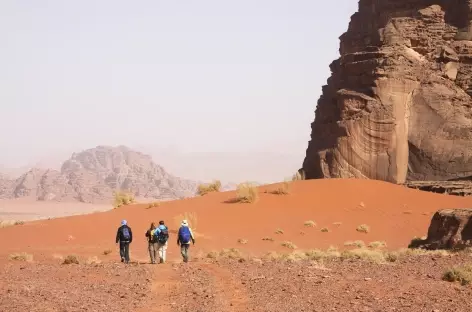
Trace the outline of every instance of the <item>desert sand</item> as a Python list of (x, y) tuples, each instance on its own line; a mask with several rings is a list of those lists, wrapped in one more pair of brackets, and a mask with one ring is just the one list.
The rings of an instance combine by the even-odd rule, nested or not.
[[(449, 305), (456, 309), (443, 311), (466, 311), (468, 306), (464, 298), (471, 294), (468, 288), (441, 281), (440, 275), (447, 266), (466, 261), (467, 257), (407, 258), (394, 264), (378, 265), (355, 260), (351, 263), (335, 261), (322, 268), (308, 262), (289, 264), (246, 261), (242, 262), (220, 261), (209, 263), (202, 261), (208, 253), (235, 247), (249, 259), (262, 258), (269, 252), (289, 253), (294, 251), (281, 245), (285, 240), (296, 245), (296, 250), (335, 247), (342, 250), (346, 241), (361, 240), (365, 242), (384, 241), (391, 250), (407, 247), (413, 237), (425, 235), (433, 212), (443, 208), (463, 208), (472, 206), (472, 198), (429, 193), (375, 180), (327, 179), (291, 182), (288, 195), (276, 195), (269, 192), (280, 185), (267, 185), (259, 188), (259, 200), (251, 204), (232, 203), (236, 192), (211, 193), (200, 197), (161, 203), (158, 207), (151, 207), (147, 204), (137, 204), (97, 213), (46, 220), (39, 220), (0, 229), (1, 240), (0, 263), (6, 277), (0, 283), (0, 292), (9, 294), (0, 301), (0, 311), (59, 311), (66, 306), (68, 311), (114, 311), (118, 302), (129, 311), (187, 311), (195, 308), (200, 311), (286, 311), (293, 307), (315, 311), (329, 309), (348, 311), (386, 311), (387, 307), (396, 307), (398, 311), (432, 311), (427, 309)], [(144, 235), (151, 221), (165, 220), (171, 231), (168, 252), (168, 264), (148, 265), (147, 244)], [(196, 245), (191, 248), (191, 263), (182, 264), (175, 234), (179, 223), (186, 213), (192, 223), (195, 218)], [(119, 262), (118, 251), (114, 241), (117, 229), (122, 219), (126, 219), (133, 230), (134, 239), (131, 245), (131, 265), (127, 266)], [(425, 299), (415, 299), (405, 306), (405, 300), (396, 297), (417, 298), (413, 290), (422, 288), (426, 297), (435, 297), (441, 291), (452, 294), (458, 286), (458, 297), (426, 303)], [(182, 305), (177, 294), (187, 283), (192, 284), (188, 302)], [(71, 254), (78, 255), (82, 264), (69, 266), (61, 265), (62, 258)], [(23, 252), (33, 255), (31, 263), (9, 260), (10, 255)], [(363, 223), (369, 227), (368, 234), (355, 230)], [(32, 308), (39, 299), (44, 298), (43, 309)], [(305, 226), (306, 221), (315, 221), (316, 227)], [(319, 298), (309, 295), (324, 289)], [(328, 300), (333, 292), (337, 293), (335, 301)], [(127, 285), (122, 288), (115, 286), (121, 282)], [(103, 255), (105, 250), (111, 250), (111, 254)], [(85, 302), (81, 301), (81, 297), (90, 298)], [(78, 286), (71, 279), (81, 281)], [(271, 296), (278, 299), (271, 303)], [(420, 309), (413, 302), (426, 308)], [(279, 228), (283, 233), (275, 234)]]

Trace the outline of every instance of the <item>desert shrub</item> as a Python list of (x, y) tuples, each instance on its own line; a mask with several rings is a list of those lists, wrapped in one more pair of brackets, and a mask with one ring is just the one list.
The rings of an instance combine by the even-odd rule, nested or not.
[(359, 225), (356, 229), (356, 231), (363, 233), (367, 233), (370, 232), (370, 227), (368, 225), (362, 224), (363, 225)]
[(197, 214), (194, 212), (186, 212), (182, 214), (180, 214), (174, 217), (174, 221), (176, 228), (180, 228), (181, 222), (183, 220), (187, 220), (188, 223), (190, 228), (194, 231), (194, 236), (197, 229), (198, 221)]
[(382, 248), (388, 247), (387, 246), (386, 242), (382, 241), (373, 241), (375, 242), (370, 242), (368, 245), (369, 248), (377, 249)]
[(243, 203), (253, 203), (257, 201), (259, 197), (258, 191), (257, 187), (249, 183), (242, 183), (237, 186), (236, 195), (236, 202)]
[(15, 227), (17, 225), (24, 225), (25, 222), (23, 221), (15, 221), (14, 223)]
[(277, 230), (276, 228), (275, 234), (284, 234), (284, 231), (282, 229), (278, 228)]
[(154, 203), (150, 203), (147, 208), (148, 209), (154, 208), (155, 207), (159, 207), (160, 205), (160, 203), (158, 202), (152, 202)]
[(79, 260), (77, 256), (75, 255), (69, 255), (64, 259), (63, 264), (79, 264)]
[(382, 251), (366, 249), (362, 248), (357, 248), (359, 249), (346, 250), (341, 253), (341, 257), (343, 260), (350, 259), (359, 259), (368, 261), (376, 263), (384, 263), (385, 261), (385, 256), (383, 252)]
[(108, 255), (112, 253), (112, 250), (110, 249), (106, 249), (108, 250), (104, 250), (103, 254), (106, 255)]
[(297, 172), (292, 176), (292, 181), (304, 180), (306, 179), (305, 174), (306, 173), (302, 170), (301, 170)]
[(261, 239), (264, 241), (272, 241), (273, 243), (274, 239), (270, 237), (265, 237)]
[(15, 221), (7, 220), (0, 220), (0, 228), (3, 228), (11, 226), (15, 224)]
[(119, 207), (131, 204), (135, 202), (135, 199), (133, 194), (120, 191), (119, 192), (115, 192), (114, 197), (114, 206), (115, 208), (119, 208)]
[(324, 226), (321, 230), (321, 232), (329, 232), (329, 229), (325, 227)]
[(33, 259), (33, 255), (23, 252), (21, 253), (16, 253), (9, 255), (9, 259), (12, 260), (16, 261), (31, 262)]
[(202, 196), (209, 193), (214, 192), (219, 192), (221, 187), (221, 183), (219, 180), (215, 180), (214, 182), (207, 184), (200, 184), (197, 189), (197, 194)]
[(287, 241), (285, 241), (281, 243), (281, 246), (291, 249), (296, 249), (297, 247), (294, 243)]
[(443, 275), (442, 279), (446, 281), (453, 282), (458, 282), (462, 285), (467, 285), (471, 283), (472, 281), (472, 265), (470, 264), (465, 264), (467, 265), (457, 266), (453, 267), (446, 270)]
[(243, 244), (247, 244), (248, 242), (248, 240), (246, 239), (240, 239), (242, 238), (238, 239), (238, 243)]
[(222, 249), (224, 250), (220, 251), (219, 256), (224, 258), (235, 259), (241, 258), (243, 256), (240, 250), (235, 248), (230, 248), (228, 249)]
[(305, 227), (316, 227), (316, 223), (314, 221), (310, 220), (309, 221), (305, 221), (304, 224)]
[(365, 247), (365, 243), (361, 240), (358, 240), (354, 241), (348, 241), (343, 244), (346, 246), (353, 246), (359, 248), (363, 248)]
[(290, 193), (290, 185), (288, 181), (284, 181), (281, 185), (276, 188), (275, 190), (271, 191), (272, 194), (279, 195), (286, 195)]

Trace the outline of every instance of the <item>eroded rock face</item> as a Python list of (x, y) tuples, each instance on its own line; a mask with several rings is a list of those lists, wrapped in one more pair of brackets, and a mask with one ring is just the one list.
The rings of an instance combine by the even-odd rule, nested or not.
[(368, 178), (400, 183), (410, 180), (447, 180), (472, 176), (472, 89), (472, 0), (375, 0), (359, 0), (359, 11), (353, 15), (347, 32), (340, 37), (340, 57), (330, 65), (332, 74), (323, 90), (316, 109), (316, 117), (312, 125), (312, 131), (303, 166), (307, 178)]
[(417, 248), (419, 247), (432, 250), (441, 249), (463, 249), (472, 245), (472, 209), (446, 209), (435, 212), (428, 230), (428, 235), (426, 239), (413, 242), (410, 247)]

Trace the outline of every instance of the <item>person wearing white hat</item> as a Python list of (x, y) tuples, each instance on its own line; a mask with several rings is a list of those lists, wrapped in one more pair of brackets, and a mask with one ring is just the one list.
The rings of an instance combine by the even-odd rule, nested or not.
[(181, 227), (179, 228), (177, 241), (177, 245), (180, 245), (181, 249), (181, 252), (183, 259), (184, 262), (188, 262), (189, 257), (188, 252), (190, 245), (190, 241), (194, 246), (195, 242), (195, 239), (192, 231), (188, 224), (187, 220), (183, 220), (181, 223)]

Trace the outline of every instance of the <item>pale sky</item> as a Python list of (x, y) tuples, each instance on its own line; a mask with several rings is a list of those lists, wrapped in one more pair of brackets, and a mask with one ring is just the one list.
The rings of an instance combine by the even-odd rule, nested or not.
[(330, 75), (329, 64), (339, 56), (339, 36), (347, 29), (350, 17), (357, 9), (357, 1), (349, 0), (324, 1), (304, 0), (184, 0), (177, 1), (147, 0), (128, 1), (119, 0), (0, 0), (0, 167), (21, 167), (39, 163), (49, 165), (67, 159), (71, 153), (101, 145), (124, 145), (149, 153), (172, 174), (201, 180), (217, 178), (237, 182), (247, 180), (276, 181), (292, 175), (301, 166), (310, 136), (310, 125), (321, 89)]

